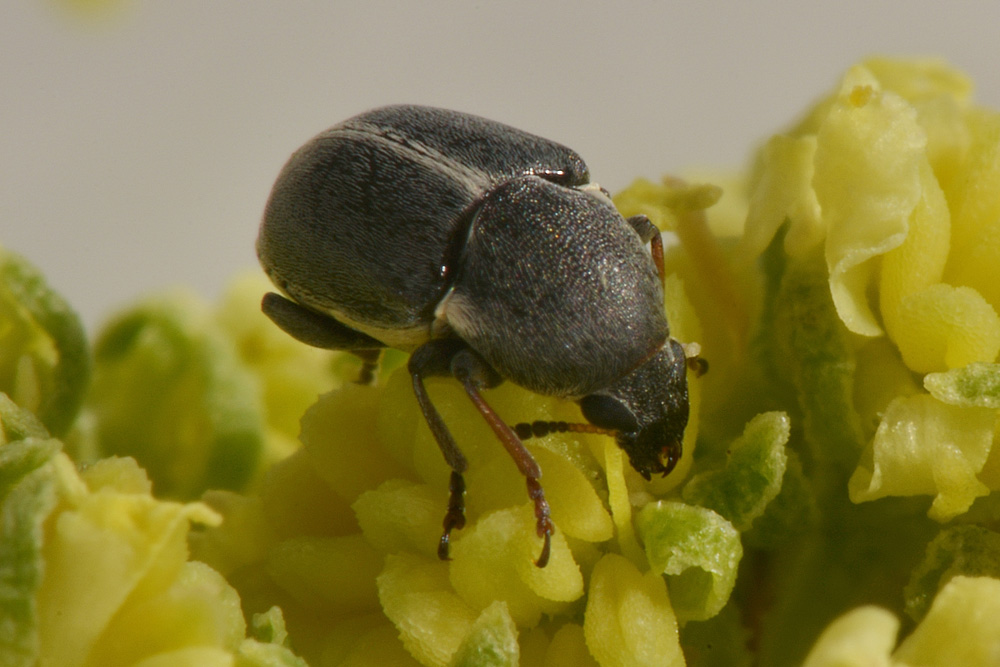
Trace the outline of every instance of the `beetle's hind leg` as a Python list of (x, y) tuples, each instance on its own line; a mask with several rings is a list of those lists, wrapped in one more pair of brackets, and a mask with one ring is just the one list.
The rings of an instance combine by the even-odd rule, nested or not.
[(361, 359), (362, 363), (357, 384), (373, 384), (376, 375), (383, 346), (381, 342), (349, 327), (329, 316), (309, 309), (276, 293), (266, 293), (262, 301), (261, 308), (264, 314), (284, 331), (297, 340), (311, 346), (324, 349), (349, 351)]

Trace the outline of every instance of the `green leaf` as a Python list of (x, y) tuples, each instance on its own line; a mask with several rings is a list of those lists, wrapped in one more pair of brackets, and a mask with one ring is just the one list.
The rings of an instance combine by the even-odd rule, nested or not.
[(760, 414), (747, 424), (743, 434), (730, 446), (725, 468), (701, 473), (692, 477), (683, 490), (683, 497), (686, 502), (711, 509), (726, 519), (740, 532), (747, 530), (755, 519), (761, 516), (767, 506), (780, 492), (787, 461), (785, 449), (791, 428), (788, 417), (783, 411)]
[(937, 594), (951, 578), (957, 575), (972, 576), (990, 576), (1000, 579), (1000, 534), (979, 526), (966, 525), (951, 527), (941, 531), (928, 545), (924, 559), (914, 570), (904, 591), (906, 612), (910, 617), (919, 622), (927, 612)]
[(977, 407), (1000, 408), (1000, 364), (992, 363), (973, 363), (944, 372), (927, 374), (924, 378), (924, 386), (934, 397), (943, 402), (962, 407)]
[(830, 292), (826, 267), (817, 255), (806, 259), (790, 261), (782, 278), (778, 292), (773, 331), (781, 361), (774, 370), (784, 373), (796, 390), (797, 402), (802, 413), (802, 428), (812, 453), (824, 468), (823, 477), (833, 485), (839, 482), (838, 473), (845, 476), (850, 472), (863, 445), (863, 437), (853, 398), (855, 361), (853, 345), (843, 324), (837, 315)]
[(52, 465), (53, 458), (61, 451), (60, 442), (49, 439), (28, 438), (0, 446), (0, 654), (6, 667), (31, 666), (36, 665), (39, 649), (38, 613), (36, 593), (41, 583), (44, 567), (42, 558), (43, 524), (56, 504), (58, 491), (57, 476)]
[(0, 445), (28, 438), (48, 438), (48, 433), (44, 426), (34, 414), (18, 405), (8, 396), (4, 393), (0, 393)]
[(164, 296), (147, 298), (109, 323), (99, 337), (95, 348), (95, 377), (88, 404), (96, 418), (98, 439), (103, 455), (134, 456), (148, 472), (158, 496), (192, 500), (208, 488), (240, 490), (255, 472), (264, 442), (264, 430), (257, 378), (242, 365), (231, 341), (217, 328), (205, 304), (193, 295), (178, 293)]
[(451, 662), (453, 667), (516, 667), (519, 663), (519, 650), (517, 629), (507, 609), (506, 603), (496, 600), (486, 608), (474, 622)]
[(80, 408), (90, 378), (91, 362), (87, 341), (79, 318), (62, 297), (52, 290), (37, 269), (21, 256), (0, 247), (0, 390), (10, 394), (15, 402), (37, 415), (53, 435), (63, 435), (72, 424)]
[(679, 621), (692, 620), (705, 620), (714, 616), (724, 607), (734, 586), (738, 568), (743, 552), (738, 531), (726, 519), (709, 509), (676, 502), (656, 501), (645, 506), (636, 516), (636, 524), (652, 570), (666, 574), (671, 601)]

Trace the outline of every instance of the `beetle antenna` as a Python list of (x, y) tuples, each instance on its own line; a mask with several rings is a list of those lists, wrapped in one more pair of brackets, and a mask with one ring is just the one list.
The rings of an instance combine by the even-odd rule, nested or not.
[(523, 422), (513, 426), (514, 431), (521, 440), (529, 439), (535, 437), (542, 437), (551, 433), (562, 433), (566, 432), (596, 434), (613, 436), (617, 435), (617, 431), (599, 427), (586, 423), (576, 423), (560, 421), (537, 420), (531, 423)]

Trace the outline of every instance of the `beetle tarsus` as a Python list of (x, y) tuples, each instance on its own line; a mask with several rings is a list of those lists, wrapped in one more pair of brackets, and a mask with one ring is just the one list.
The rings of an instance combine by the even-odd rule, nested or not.
[(709, 369), (709, 364), (707, 360), (699, 356), (690, 356), (686, 358), (687, 367), (695, 374), (695, 377), (700, 377), (707, 373)]
[(534, 504), (534, 512), (536, 519), (536, 534), (544, 539), (542, 551), (535, 563), (537, 567), (542, 568), (546, 566), (549, 560), (551, 548), (551, 536), (554, 531), (554, 526), (551, 520), (550, 509), (538, 479), (533, 477), (527, 477), (526, 482), (529, 496)]
[(353, 353), (360, 358), (362, 363), (358, 376), (354, 383), (365, 386), (370, 386), (374, 384), (379, 367), (382, 349), (374, 349), (372, 350), (357, 350)]
[(443, 532), (439, 542), (438, 555), (443, 560), (449, 560), (450, 535), (452, 530), (461, 529), (465, 526), (464, 501), (465, 485), (462, 473), (467, 469), (467, 462), (446, 425), (431, 401), (423, 382), (424, 376), (444, 375), (450, 373), (450, 364), (456, 348), (448, 342), (434, 341), (421, 346), (411, 356), (408, 366), (416, 399), (427, 424), (447, 463), (452, 469), (449, 486), (450, 491), (448, 507), (443, 524)]
[(447, 512), (443, 524), (443, 531), (438, 548), (438, 555), (441, 560), (451, 560), (449, 555), (450, 537), (451, 531), (455, 529), (461, 530), (465, 526), (466, 520), (464, 512), (464, 503), (465, 483), (462, 474), (453, 470), (451, 474), (449, 487), (450, 493)]

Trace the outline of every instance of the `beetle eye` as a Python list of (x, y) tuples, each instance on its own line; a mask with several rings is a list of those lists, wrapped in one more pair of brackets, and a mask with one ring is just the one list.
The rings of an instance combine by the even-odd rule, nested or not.
[(622, 432), (635, 432), (640, 428), (635, 415), (622, 402), (611, 396), (603, 394), (591, 394), (582, 398), (579, 403), (584, 416), (590, 423), (601, 428)]

